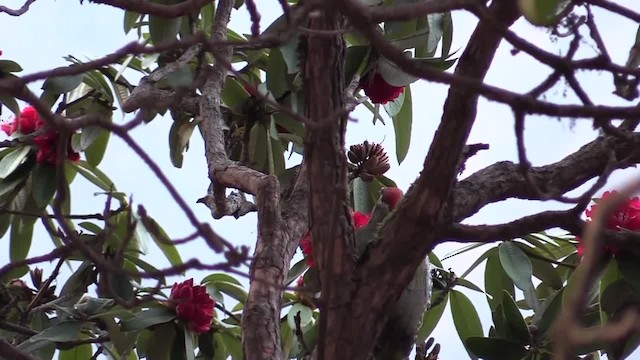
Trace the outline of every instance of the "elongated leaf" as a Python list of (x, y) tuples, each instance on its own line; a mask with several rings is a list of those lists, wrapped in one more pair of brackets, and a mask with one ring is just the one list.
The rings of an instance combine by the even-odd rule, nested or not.
[(230, 296), (236, 300), (244, 304), (246, 302), (248, 294), (241, 286), (231, 283), (224, 281), (217, 281), (214, 283), (212, 283), (218, 290)]
[(151, 360), (171, 360), (171, 350), (173, 346), (174, 340), (177, 336), (174, 324), (168, 323), (164, 323), (154, 327), (153, 330), (147, 340), (146, 353), (146, 359)]
[(9, 60), (0, 60), (0, 73), (20, 72), (23, 70), (19, 64), (13, 61)]
[(71, 91), (80, 85), (83, 79), (83, 74), (78, 74), (74, 75), (48, 78), (43, 84), (42, 89), (53, 94), (63, 94)]
[(509, 338), (524, 346), (531, 344), (531, 336), (527, 325), (523, 317), (514, 300), (507, 291), (503, 291), (502, 304), (502, 309), (505, 315), (509, 330), (506, 334), (509, 334)]
[(169, 132), (169, 141), (170, 157), (173, 165), (178, 168), (182, 168), (183, 158), (183, 153), (188, 146), (190, 138), (197, 124), (196, 121), (190, 121), (190, 119), (182, 119), (174, 121)]
[(491, 248), (486, 251), (475, 260), (463, 274), (458, 277), (462, 278), (465, 278), (479, 265), (485, 260), (486, 260), (489, 255), (490, 254), (492, 249), (496, 249), (495, 248)]
[(306, 260), (302, 259), (292, 266), (288, 273), (285, 283), (287, 285), (291, 284), (294, 281), (308, 269), (308, 265)]
[[(482, 326), (476, 310), (472, 303), (466, 295), (456, 290), (452, 290), (450, 293), (450, 301), (451, 311), (455, 327), (459, 337), (464, 344), (469, 337), (481, 337), (483, 334)], [(468, 348), (467, 351), (472, 359), (476, 359), (478, 358), (471, 353)]]
[(412, 99), (410, 86), (406, 85), (404, 92), (404, 99), (401, 110), (392, 118), (394, 126), (396, 147), (396, 155), (399, 165), (405, 159), (409, 149), (411, 140), (412, 118)]
[(135, 25), (137, 21), (140, 16), (140, 14), (132, 11), (125, 11), (123, 26), (125, 35), (126, 33), (127, 35), (130, 31)]
[(20, 113), (20, 109), (19, 105), (13, 96), (10, 96), (6, 94), (0, 94), (0, 103), (7, 107), (10, 110), (18, 117)]
[(533, 273), (534, 276), (542, 281), (546, 284), (557, 290), (562, 288), (563, 284), (562, 280), (558, 274), (555, 267), (548, 262), (538, 259), (539, 258), (530, 257)]
[(550, 333), (550, 331), (562, 308), (562, 301), (564, 290), (564, 288), (547, 298), (542, 305), (541, 310), (536, 313), (532, 321), (538, 328), (538, 333), (541, 338), (546, 338)]
[(33, 199), (37, 207), (44, 208), (52, 199), (56, 191), (56, 168), (47, 164), (40, 164), (36, 166), (33, 178), (33, 191), (32, 193)]
[(288, 90), (288, 85), (286, 77), (287, 71), (287, 67), (281, 51), (277, 47), (270, 50), (268, 59), (266, 80), (267, 88), (273, 95), (276, 99), (284, 94), (284, 92)]
[(371, 199), (369, 187), (370, 187), (370, 183), (365, 182), (359, 178), (357, 178), (352, 181), (353, 187), (354, 210), (359, 211), (365, 213), (370, 213), (375, 205)]
[(167, 308), (163, 307), (155, 308), (142, 311), (136, 314), (133, 318), (123, 321), (121, 325), (121, 331), (135, 331), (144, 329), (154, 325), (170, 322), (176, 318), (175, 314)]
[(13, 262), (20, 261), (26, 259), (30, 249), (32, 241), (34, 224), (37, 218), (25, 216), (14, 216), (11, 227), (10, 252), (9, 256), (12, 263)]
[[(424, 314), (423, 319), (422, 325), (418, 331), (416, 343), (424, 343), (431, 334), (437, 325), (441, 318), (448, 302), (449, 297), (448, 293), (444, 295), (444, 299), (437, 305), (428, 309)], [(439, 298), (439, 296), (435, 296), (433, 300)]]
[(144, 222), (144, 227), (146, 227), (148, 231), (150, 236), (154, 242), (163, 253), (172, 266), (176, 266), (181, 265), (183, 261), (179, 252), (171, 239), (164, 230), (153, 218), (147, 217)]
[(28, 342), (35, 342), (43, 340), (54, 342), (59, 342), (75, 340), (77, 339), (79, 335), (83, 325), (81, 321), (72, 320), (70, 321), (63, 321), (56, 324), (29, 338)]
[(6, 155), (0, 160), (0, 178), (4, 179), (14, 171), (23, 161), (29, 153), (30, 147), (26, 146), (22, 146), (17, 148)]
[(517, 287), (524, 291), (528, 290), (533, 275), (533, 271), (531, 263), (529, 259), (523, 251), (515, 244), (511, 242), (504, 242), (498, 246), (499, 251), (498, 251), (501, 263), (505, 271), (513, 281)]
[[(149, 15), (149, 30), (152, 42), (155, 45), (165, 42), (175, 40), (179, 32), (181, 19), (180, 17), (176, 18), (164, 18), (153, 15)], [(159, 4), (170, 5), (180, 2), (179, 0), (155, 0), (154, 2)]]
[(469, 289), (484, 293), (484, 291), (470, 281), (463, 278), (457, 278), (456, 281), (456, 285), (457, 285), (468, 288)]
[(202, 279), (201, 284), (213, 283), (222, 281), (225, 282), (231, 283), (236, 285), (241, 286), (241, 284), (238, 280), (231, 276), (227, 274), (223, 273), (214, 273), (209, 275)]
[(93, 352), (91, 344), (81, 344), (67, 350), (61, 350), (58, 359), (61, 360), (84, 360), (89, 359), (93, 356)]
[(526, 348), (512, 341), (500, 338), (471, 337), (466, 340), (465, 344), (470, 351), (477, 356), (485, 360), (491, 360), (522, 359), (527, 353)]
[(508, 291), (513, 298), (515, 296), (514, 285), (511, 279), (504, 270), (500, 261), (497, 248), (493, 248), (489, 250), (487, 257), (487, 262), (485, 268), (485, 290), (492, 298), (488, 300), (491, 309), (495, 309), (498, 305), (502, 303), (502, 298), (503, 290)]

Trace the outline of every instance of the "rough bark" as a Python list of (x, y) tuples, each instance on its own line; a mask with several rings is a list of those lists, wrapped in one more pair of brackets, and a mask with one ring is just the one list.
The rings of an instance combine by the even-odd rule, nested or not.
[(326, 5), (310, 19), (308, 26), (311, 30), (302, 44), (305, 50), (304, 69), (304, 77), (306, 104), (306, 115), (315, 126), (307, 127), (304, 155), (309, 174), (309, 208), (314, 254), (321, 278), (323, 307), (320, 328), (321, 341), (317, 350), (318, 359), (339, 359), (343, 357), (337, 353), (334, 345), (340, 343), (342, 334), (333, 327), (336, 317), (344, 317), (345, 306), (349, 303), (350, 291), (345, 291), (345, 274), (352, 274), (354, 269), (354, 236), (347, 199), (348, 188), (345, 150), (345, 136), (347, 120), (343, 107), (344, 86), (343, 71), (345, 44), (342, 36), (339, 32), (342, 16), (336, 9)]
[[(445, 205), (454, 186), (459, 166), (460, 157), (476, 115), (478, 94), (471, 89), (455, 85), (450, 88), (441, 122), (425, 161), (424, 168), (420, 176), (409, 190), (405, 199), (383, 228), (381, 243), (370, 252), (369, 261), (355, 269), (355, 282), (343, 281), (330, 291), (352, 293), (350, 301), (334, 310), (334, 304), (329, 304), (334, 312), (334, 316), (323, 314), (335, 336), (322, 338), (325, 349), (324, 359), (366, 359), (383, 324), (388, 310), (411, 278), (420, 262), (434, 246), (440, 234), (435, 231), (445, 217)], [(455, 74), (472, 79), (483, 80), (502, 37), (485, 23), (479, 23), (457, 65)], [(516, 6), (512, 1), (494, 1), (490, 9), (493, 15), (508, 26), (518, 18)], [(335, 5), (341, 8), (351, 20), (358, 16), (358, 6), (351, 2), (336, 1)], [(372, 36), (370, 25), (353, 21), (360, 30)], [(355, 283), (355, 292), (350, 292), (351, 285)], [(343, 279), (349, 279), (345, 272)]]

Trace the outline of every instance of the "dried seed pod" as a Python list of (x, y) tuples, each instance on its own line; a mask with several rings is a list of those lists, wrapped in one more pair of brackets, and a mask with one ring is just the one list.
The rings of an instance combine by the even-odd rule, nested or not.
[(349, 161), (356, 165), (357, 167), (354, 171), (353, 177), (360, 177), (364, 182), (369, 182), (387, 172), (390, 168), (389, 159), (384, 149), (380, 144), (364, 141), (362, 144), (352, 145), (347, 154)]

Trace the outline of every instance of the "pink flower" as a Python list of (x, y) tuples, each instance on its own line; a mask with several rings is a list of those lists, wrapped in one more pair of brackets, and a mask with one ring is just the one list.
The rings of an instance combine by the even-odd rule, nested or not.
[[(635, 231), (640, 231), (640, 198), (635, 197), (628, 200), (615, 211), (610, 216), (608, 220), (605, 224), (606, 229), (618, 231), (622, 230)], [(595, 204), (585, 211), (588, 221), (591, 221), (597, 214), (598, 205)], [(606, 245), (605, 248), (606, 251), (615, 255), (619, 253), (620, 249), (614, 246)], [(608, 191), (603, 194), (601, 201), (614, 196), (618, 193), (615, 191)], [(582, 256), (584, 252), (583, 244), (579, 242), (578, 249), (578, 255)], [(576, 239), (580, 242), (580, 238)]]
[(24, 135), (30, 134), (41, 128), (45, 124), (33, 106), (28, 106), (23, 109), (20, 115), (14, 118), (12, 122), (8, 123), (4, 123), (0, 125), (1, 130), (5, 132), (7, 135), (11, 135), (18, 131)]
[[(313, 256), (312, 240), (310, 231), (307, 231), (301, 240), (300, 245), (302, 252), (305, 256), (307, 260), (309, 267), (313, 267), (315, 264), (315, 260)], [(359, 229), (367, 225), (372, 215), (357, 211), (352, 214), (355, 230)]]
[(390, 101), (392, 101), (399, 97), (404, 91), (404, 87), (398, 87), (388, 84), (380, 74), (374, 72), (363, 78), (361, 84), (365, 93), (374, 104), (385, 104)]
[(175, 306), (176, 314), (178, 318), (186, 322), (189, 328), (196, 333), (203, 333), (209, 331), (214, 315), (214, 310), (215, 302), (208, 294), (205, 286), (193, 285), (193, 279), (189, 279), (181, 283), (175, 283), (172, 288), (170, 296), (170, 300)]

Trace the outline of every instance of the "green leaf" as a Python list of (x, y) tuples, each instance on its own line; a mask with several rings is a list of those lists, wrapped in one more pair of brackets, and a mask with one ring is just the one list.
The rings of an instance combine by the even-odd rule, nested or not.
[[(151, 40), (155, 46), (164, 42), (175, 40), (179, 32), (180, 28), (181, 18), (164, 18), (153, 15), (149, 15), (149, 29)], [(156, 0), (155, 3), (167, 5), (171, 5), (180, 2), (179, 0)]]
[(13, 96), (11, 96), (4, 93), (0, 94), (0, 103), (7, 107), (9, 109), (18, 117), (20, 113), (20, 109), (19, 105)]
[(20, 72), (23, 70), (21, 66), (17, 63), (13, 61), (9, 60), (0, 60), (0, 73)]
[(385, 104), (383, 106), (386, 112), (390, 117), (394, 117), (395, 116), (399, 113), (403, 106), (405, 97), (405, 93), (403, 92), (397, 98), (392, 101)]
[(81, 330), (83, 325), (83, 321), (70, 320), (72, 321), (62, 321), (53, 325), (52, 326), (33, 336), (27, 341), (31, 342), (35, 342), (43, 340), (54, 342), (61, 342), (70, 341), (78, 339)]
[[(442, 316), (447, 304), (449, 298), (448, 293), (445, 293), (442, 301), (437, 305), (430, 308), (424, 313), (422, 325), (418, 331), (416, 343), (424, 343), (431, 334), (436, 327)], [(439, 299), (439, 297), (434, 296), (434, 298)]]
[[(456, 290), (452, 290), (450, 293), (450, 300), (451, 312), (456, 330), (461, 341), (465, 344), (465, 340), (471, 337), (479, 337), (483, 335), (482, 326), (476, 310), (472, 303), (466, 295)], [(474, 360), (476, 357), (469, 353), (469, 354)], [(470, 352), (468, 348), (466, 352)]]
[(128, 34), (133, 27), (134, 27), (137, 22), (137, 21), (140, 16), (140, 14), (132, 11), (126, 10), (125, 11), (123, 26), (125, 35), (126, 34)]
[(296, 329), (295, 318), (296, 314), (300, 314), (300, 329), (303, 330), (312, 322), (313, 318), (313, 310), (307, 306), (301, 303), (295, 303), (291, 308), (287, 316), (287, 321), (290, 328), (294, 330)]
[(258, 169), (261, 170), (265, 169), (265, 165), (267, 162), (267, 156), (268, 152), (267, 147), (267, 137), (268, 135), (265, 128), (262, 124), (257, 124), (252, 127), (250, 131), (249, 152), (250, 158), (253, 164), (254, 169)]
[(396, 149), (396, 153), (398, 164), (401, 164), (408, 152), (410, 146), (412, 122), (412, 100), (410, 86), (405, 86), (404, 97), (402, 107), (396, 116), (393, 117), (393, 121), (395, 134)]
[(56, 172), (57, 174), (56, 167), (46, 164), (38, 164), (35, 169), (33, 177), (33, 189), (32, 193), (33, 199), (37, 207), (41, 208), (45, 208), (49, 203), (53, 197), (56, 191), (57, 179)]
[(371, 184), (365, 182), (359, 178), (355, 178), (352, 183), (353, 187), (353, 192), (354, 210), (369, 214), (371, 212), (375, 204), (372, 200), (370, 194), (369, 188)]
[(169, 132), (169, 139), (170, 157), (173, 165), (177, 168), (181, 168), (183, 161), (183, 153), (188, 146), (190, 138), (197, 124), (196, 120), (184, 119), (174, 121)]
[(277, 48), (273, 48), (269, 51), (269, 55), (266, 72), (266, 79), (267, 89), (272, 93), (275, 98), (281, 97), (288, 89), (288, 83), (286, 78), (287, 70), (285, 62), (281, 51)]
[(242, 345), (241, 341), (241, 337), (234, 335), (227, 331), (221, 333), (221, 338), (228, 352), (231, 356), (232, 360), (240, 360), (244, 359)]
[(554, 289), (558, 290), (563, 287), (563, 282), (557, 272), (555, 267), (548, 262), (534, 257), (529, 257), (532, 265), (533, 275), (544, 283), (550, 286)]
[(0, 178), (4, 179), (14, 171), (23, 161), (27, 156), (30, 150), (30, 146), (21, 146), (12, 151), (3, 157), (0, 161)]
[(606, 325), (609, 319), (609, 314), (604, 310), (602, 305), (603, 301), (603, 297), (609, 286), (615, 282), (623, 278), (621, 273), (617, 265), (617, 260), (613, 257), (609, 262), (603, 273), (603, 275), (600, 281), (599, 291), (600, 315), (602, 325)]
[(544, 338), (548, 336), (550, 331), (562, 308), (562, 302), (563, 294), (565, 289), (563, 288), (545, 300), (542, 305), (540, 311), (536, 312), (531, 322), (536, 325), (538, 328), (539, 337)]
[(345, 71), (344, 69), (345, 77), (345, 83), (349, 84), (353, 78), (354, 74), (363, 75), (358, 71), (364, 68), (363, 63), (369, 61), (370, 47), (366, 46), (351, 46), (346, 49)]
[(195, 360), (195, 353), (194, 355), (195, 347), (194, 340), (192, 332), (186, 329), (185, 328), (184, 335), (184, 341), (186, 360)]
[(484, 293), (484, 291), (476, 285), (470, 281), (466, 279), (462, 278), (457, 278), (456, 281), (456, 285), (457, 285), (468, 288), (469, 289)]
[(234, 283), (223, 281), (217, 281), (211, 284), (220, 291), (230, 296), (236, 300), (244, 304), (246, 302), (248, 294), (242, 287)]
[(153, 308), (139, 312), (133, 318), (126, 320), (121, 323), (121, 331), (135, 331), (144, 329), (155, 325), (167, 323), (175, 319), (176, 315), (169, 309), (165, 307), (161, 307), (157, 308)]
[(465, 346), (475, 355), (485, 360), (516, 360), (521, 359), (527, 354), (527, 350), (522, 346), (512, 341), (506, 339), (491, 337), (492, 338), (476, 337), (470, 337), (465, 342)]
[(620, 273), (627, 283), (634, 288), (636, 292), (640, 293), (640, 271), (638, 257), (630, 253), (624, 253), (617, 255), (615, 260), (617, 264)]
[(154, 242), (163, 253), (172, 266), (177, 266), (183, 264), (183, 261), (180, 254), (175, 245), (171, 239), (164, 230), (153, 218), (147, 217), (144, 222), (144, 227), (148, 229), (149, 234)]
[(523, 251), (515, 244), (511, 242), (503, 242), (498, 246), (499, 251), (498, 251), (501, 263), (505, 271), (513, 281), (516, 286), (523, 291), (527, 291), (531, 283), (531, 279), (533, 275), (533, 271), (531, 263), (529, 259)]
[(285, 282), (285, 286), (290, 284), (294, 281), (308, 269), (308, 265), (306, 260), (302, 259), (292, 266), (288, 273), (287, 278)]
[(223, 282), (231, 283), (236, 285), (241, 286), (241, 284), (238, 280), (231, 276), (227, 274), (223, 273), (214, 273), (209, 275), (202, 279), (201, 284), (213, 283), (222, 281)]
[(34, 224), (37, 219), (38, 218), (25, 216), (14, 216), (11, 227), (10, 250), (10, 258), (11, 262), (20, 261), (26, 259), (30, 249), (32, 241)]
[(514, 300), (507, 291), (503, 291), (502, 302), (502, 306), (509, 330), (507, 333), (510, 339), (515, 341), (524, 346), (531, 344), (531, 336), (527, 325), (519, 309)]
[(485, 266), (485, 290), (491, 297), (488, 302), (492, 310), (502, 303), (502, 298), (503, 290), (507, 290), (513, 298), (515, 296), (514, 285), (510, 277), (506, 274), (500, 261), (497, 247), (490, 249), (487, 253), (487, 262)]
[(572, 3), (566, 0), (520, 0), (518, 3), (521, 12), (532, 25), (549, 27), (554, 26), (561, 18), (560, 16), (566, 7)]
[(78, 74), (69, 76), (55, 77), (49, 78), (43, 83), (42, 89), (49, 93), (56, 94), (63, 94), (71, 91), (78, 87), (82, 82), (84, 74)]
[(61, 360), (84, 360), (89, 359), (93, 356), (93, 352), (91, 344), (81, 344), (67, 350), (61, 350), (58, 359)]
[(92, 183), (100, 188), (106, 192), (115, 191), (116, 188), (112, 181), (101, 171), (97, 168), (93, 166), (84, 161), (80, 161), (76, 163), (72, 163), (72, 166), (84, 177)]
[(103, 158), (106, 151), (111, 134), (111, 132), (103, 129), (102, 128), (100, 132), (90, 145), (86, 148), (85, 153), (86, 160), (89, 165), (96, 167), (100, 164)]
[(228, 107), (232, 109), (240, 109), (247, 101), (250, 97), (249, 93), (245, 89), (241, 83), (235, 78), (231, 76), (227, 76), (221, 95), (224, 104)]
[(475, 260), (463, 274), (458, 277), (463, 278), (465, 278), (479, 265), (485, 260), (486, 260), (489, 255), (490, 254), (492, 249), (496, 248), (492, 248), (486, 251)]
[(147, 341), (146, 354), (146, 360), (170, 360), (171, 350), (173, 346), (174, 340), (176, 337), (176, 330), (173, 323), (164, 323), (154, 327)]

